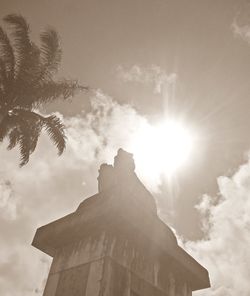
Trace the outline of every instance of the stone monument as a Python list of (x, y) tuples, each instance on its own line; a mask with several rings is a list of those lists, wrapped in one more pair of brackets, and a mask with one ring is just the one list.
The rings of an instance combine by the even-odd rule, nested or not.
[(177, 243), (176, 237), (169, 227), (158, 218), (154, 198), (137, 177), (134, 171), (135, 167), (132, 154), (120, 149), (114, 160), (114, 165), (104, 164), (100, 166), (98, 181), (98, 193), (84, 200), (79, 206), (76, 211), (60, 219), (37, 229), (32, 245), (54, 258), (53, 259), (43, 296), (191, 296), (193, 291), (210, 287), (209, 278), (207, 270), (181, 248)]

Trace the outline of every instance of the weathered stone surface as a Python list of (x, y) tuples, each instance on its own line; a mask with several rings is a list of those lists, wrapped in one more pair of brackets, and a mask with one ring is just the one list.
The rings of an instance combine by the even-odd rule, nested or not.
[(103, 296), (114, 296), (118, 295), (123, 296), (129, 296), (130, 294), (130, 271), (118, 264), (113, 260), (109, 257), (105, 257), (105, 266), (103, 282), (102, 289)]
[(84, 295), (86, 288), (88, 280), (88, 277), (90, 264), (85, 264), (76, 267), (64, 270), (60, 273), (59, 279), (57, 287), (55, 296), (69, 296), (67, 295), (73, 296)]
[(96, 261), (94, 261), (92, 262), (90, 268), (86, 290), (85, 296), (97, 296), (101, 295), (102, 287), (101, 287), (103, 279), (104, 273), (104, 259), (100, 259)]
[(49, 274), (48, 278), (44, 292), (44, 296), (54, 296), (56, 293), (56, 291), (58, 284), (60, 274), (58, 273), (56, 274)]
[(62, 271), (66, 269), (72, 268), (72, 267), (84, 264), (97, 260), (105, 256), (105, 247), (104, 245), (105, 233), (99, 232), (94, 236), (88, 237), (85, 239), (68, 244), (59, 249), (54, 257), (51, 268), (50, 272), (51, 274)]
[(139, 277), (134, 273), (132, 273), (131, 278), (131, 291), (137, 295), (150, 296), (152, 295), (157, 296), (168, 296), (168, 293), (161, 290), (160, 289), (144, 280)]
[(98, 182), (98, 192), (101, 192), (110, 189), (114, 184), (114, 177), (115, 179), (114, 169), (112, 165), (104, 164), (103, 163), (100, 167), (99, 171)]

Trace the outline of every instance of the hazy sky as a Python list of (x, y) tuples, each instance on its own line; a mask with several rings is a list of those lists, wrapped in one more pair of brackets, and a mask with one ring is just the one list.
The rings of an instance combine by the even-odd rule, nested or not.
[[(94, 95), (82, 95), (69, 103), (59, 103), (47, 107), (47, 112), (57, 111), (61, 113), (68, 128), (68, 149), (61, 158), (56, 158), (56, 151), (45, 136), (41, 138), (39, 147), (26, 167), (18, 169), (18, 153), (6, 151), (4, 144), (0, 146), (0, 191), (1, 235), (4, 242), (0, 258), (0, 295), (35, 295), (34, 288), (38, 293), (49, 264), (47, 257), (29, 247), (36, 228), (74, 210), (82, 199), (97, 191), (96, 180), (98, 167), (102, 161), (111, 161), (118, 147), (126, 147), (127, 140), (132, 132), (146, 120), (151, 124), (165, 118), (168, 114), (184, 119), (199, 135), (197, 146), (187, 166), (179, 172), (170, 188), (168, 183), (157, 176), (151, 179), (139, 172), (146, 185), (155, 192), (162, 217), (175, 228), (178, 234), (188, 241), (186, 247), (207, 266), (214, 281), (214, 295), (246, 295), (250, 288), (243, 280), (249, 276), (249, 268), (239, 265), (239, 271), (243, 279), (232, 283), (232, 278), (224, 278), (212, 263), (217, 261), (228, 271), (227, 261), (215, 256), (225, 249), (233, 250), (236, 238), (240, 239), (242, 248), (249, 248), (249, 219), (250, 167), (247, 161), (250, 141), (250, 5), (248, 1), (230, 0), (125, 0), (100, 0), (68, 1), (64, 0), (22, 1), (0, 0), (0, 18), (10, 13), (21, 13), (29, 22), (34, 40), (38, 40), (39, 32), (48, 24), (56, 28), (62, 38), (63, 56), (61, 75), (78, 79), (82, 83), (100, 90)], [(250, 264), (248, 255), (238, 250), (238, 258), (228, 253), (233, 263), (246, 261)], [(29, 269), (30, 283), (22, 274), (23, 269)], [(242, 230), (240, 238), (231, 230), (232, 226)], [(219, 235), (222, 239), (218, 244), (213, 243)], [(10, 286), (14, 278), (17, 283), (16, 287)], [(199, 238), (208, 241), (191, 242)], [(201, 232), (202, 220), (204, 229), (205, 235)], [(203, 202), (197, 207), (203, 195)], [(206, 260), (207, 253), (212, 255)]]

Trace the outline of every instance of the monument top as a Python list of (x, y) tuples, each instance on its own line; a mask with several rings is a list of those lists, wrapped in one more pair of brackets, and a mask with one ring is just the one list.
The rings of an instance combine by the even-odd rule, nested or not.
[(112, 165), (104, 163), (100, 166), (98, 180), (98, 189), (99, 193), (109, 192), (110, 194), (119, 191), (117, 194), (117, 198), (122, 199), (126, 199), (133, 203), (136, 203), (138, 207), (151, 212), (157, 215), (157, 211), (156, 204), (154, 198), (139, 179), (135, 172), (135, 165), (133, 157), (133, 154), (126, 151), (120, 148), (114, 158), (114, 164)]

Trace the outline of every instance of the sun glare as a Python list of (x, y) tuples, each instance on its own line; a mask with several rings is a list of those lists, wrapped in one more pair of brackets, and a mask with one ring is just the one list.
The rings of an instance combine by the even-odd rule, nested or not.
[(137, 132), (131, 144), (131, 151), (133, 151), (137, 167), (141, 170), (143, 169), (151, 171), (148, 173), (155, 173), (170, 177), (174, 175), (180, 167), (187, 163), (188, 160), (194, 147), (194, 135), (185, 125), (180, 122), (173, 120), (169, 120), (155, 126), (146, 126)]

